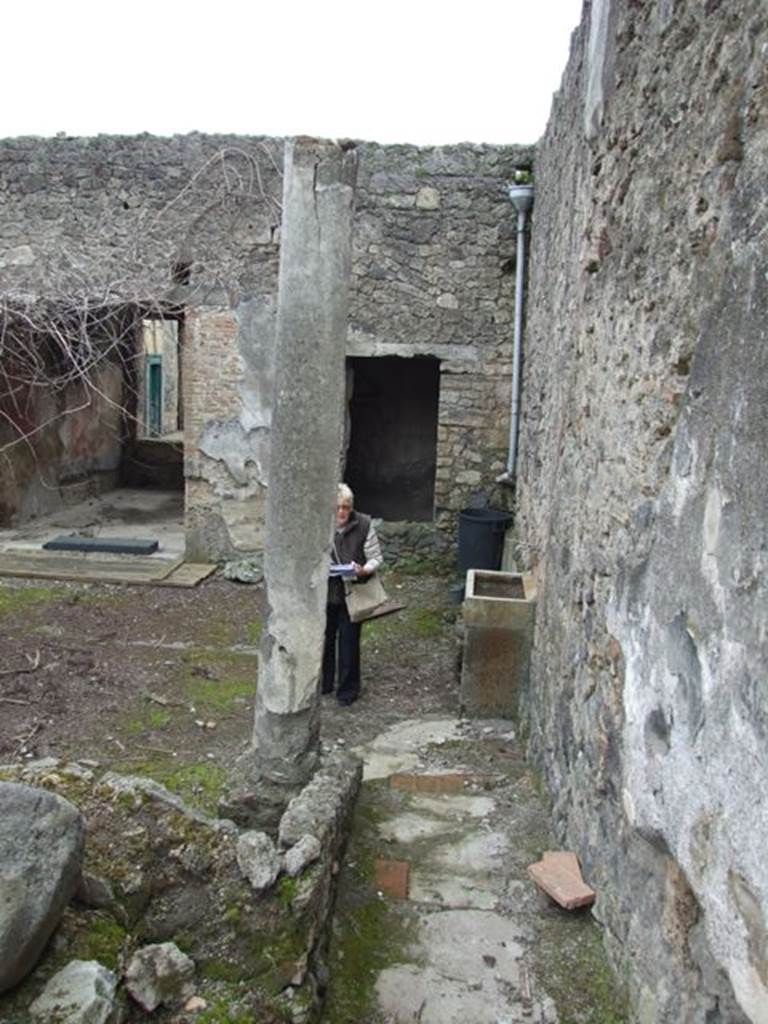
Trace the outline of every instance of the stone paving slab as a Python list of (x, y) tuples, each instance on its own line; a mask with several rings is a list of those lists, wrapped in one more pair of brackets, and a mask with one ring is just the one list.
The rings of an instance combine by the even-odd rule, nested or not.
[(553, 1005), (546, 998), (534, 1008), (523, 976), (525, 947), (522, 941), (526, 936), (512, 926), (508, 918), (491, 911), (473, 910), (447, 910), (423, 915), (419, 929), (420, 954), (427, 961), (421, 968), (410, 964), (393, 967), (382, 972), (375, 987), (379, 1007), (393, 1024), (471, 1024), (497, 1024), (501, 1021), (535, 1021), (539, 1024), (554, 1024), (557, 1018)]
[[(594, 950), (596, 930), (587, 918), (568, 915), (552, 904), (547, 910), (525, 868), (551, 840), (546, 825), (546, 807), (536, 794), (521, 755), (500, 762), (499, 743), (510, 741), (508, 723), (471, 723), (435, 719), (392, 726), (361, 752), (368, 766), (358, 851), (352, 841), (345, 914), (347, 922), (338, 952), (333, 953), (331, 984), (340, 971), (325, 1024), (558, 1024), (558, 1005), (568, 1020), (575, 1005), (583, 1024), (625, 1020), (602, 1012), (606, 1004), (604, 968), (582, 947), (585, 939)], [(399, 861), (403, 866), (390, 891), (385, 861)], [(560, 915), (569, 922), (568, 933), (558, 934)], [(379, 930), (370, 931), (372, 921), (379, 921)], [(358, 990), (363, 976), (366, 996)], [(361, 941), (370, 944), (362, 954)], [(548, 970), (542, 974), (542, 955)]]
[(425, 904), (462, 909), (495, 910), (504, 889), (503, 878), (499, 878), (498, 890), (470, 876), (461, 875), (451, 870), (441, 871), (433, 866), (411, 872), (409, 894), (412, 901)]
[(393, 774), (411, 771), (419, 766), (424, 751), (432, 744), (440, 746), (451, 740), (461, 738), (459, 720), (440, 717), (400, 723), (383, 732), (368, 746), (354, 750), (364, 759), (363, 781), (390, 778)]

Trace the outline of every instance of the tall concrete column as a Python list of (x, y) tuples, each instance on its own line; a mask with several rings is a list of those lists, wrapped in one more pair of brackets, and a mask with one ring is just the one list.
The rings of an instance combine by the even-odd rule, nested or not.
[(356, 150), (330, 142), (301, 138), (286, 144), (276, 337), (275, 387), (270, 450), (266, 522), (265, 567), (267, 618), (262, 639), (253, 740), (259, 800), (277, 805), (309, 779), (317, 763), (319, 726), (318, 681), (321, 667), (330, 547), (344, 412), (345, 361), (352, 222), (357, 163)]

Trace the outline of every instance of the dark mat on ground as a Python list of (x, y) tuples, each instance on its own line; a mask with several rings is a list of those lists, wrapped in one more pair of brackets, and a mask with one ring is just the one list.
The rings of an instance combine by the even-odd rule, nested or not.
[(158, 550), (158, 541), (154, 539), (127, 538), (86, 537), (75, 535), (60, 535), (46, 542), (42, 545), (44, 549), (54, 551), (68, 551), (101, 552), (112, 554), (150, 555)]

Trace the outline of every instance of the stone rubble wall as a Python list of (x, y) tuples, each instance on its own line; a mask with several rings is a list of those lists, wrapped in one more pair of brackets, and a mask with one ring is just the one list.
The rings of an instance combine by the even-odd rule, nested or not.
[[(340, 861), (344, 854), (363, 769), (355, 755), (337, 752), (324, 758), (314, 779), (289, 804), (279, 823), (279, 843), (226, 817), (212, 818), (150, 778), (124, 775), (50, 757), (20, 765), (0, 765), (0, 837), (6, 893), (0, 912), (0, 1019), (7, 1024), (27, 1024), (31, 1019), (52, 1022), (47, 995), (60, 985), (47, 983), (85, 955), (96, 971), (96, 959), (123, 976), (119, 993), (105, 993), (111, 1020), (145, 1020), (162, 1001), (156, 1020), (189, 1019), (179, 1006), (194, 990), (199, 1008), (226, 1006), (234, 1019), (275, 1020), (304, 1024), (319, 1019), (328, 978), (328, 951)], [(140, 984), (137, 968), (161, 954), (176, 961), (182, 971), (162, 970), (152, 985)], [(240, 849), (258, 834), (262, 856), (246, 863)], [(95, 1009), (77, 1015), (73, 1009), (66, 1020), (97, 1020)], [(46, 845), (29, 825), (37, 813), (39, 833), (50, 833)], [(176, 956), (167, 943), (182, 945), (187, 956)]]
[(573, 38), (570, 60), (537, 156), (531, 273), (525, 348), (517, 527), (521, 550), (537, 577), (538, 601), (532, 681), (526, 700), (532, 753), (545, 771), (561, 841), (579, 853), (585, 876), (599, 892), (596, 913), (605, 926), (608, 945), (628, 982), (635, 1021), (739, 1022), (768, 1020), (768, 875), (765, 868), (768, 762), (766, 527), (768, 411), (768, 283), (766, 272), (768, 137), (768, 12), (763, 2), (592, 0)]
[[(271, 401), (271, 365), (279, 252), (282, 140), (193, 134), (173, 137), (20, 138), (0, 141), (0, 267), (5, 297), (66, 295), (134, 302), (161, 310), (179, 304), (186, 309), (182, 349), (188, 549), (192, 557), (226, 558), (261, 547)], [(497, 505), (509, 499), (494, 483), (506, 460), (514, 296), (515, 218), (505, 187), (517, 166), (531, 166), (533, 147), (469, 145), (423, 148), (363, 143), (360, 152), (348, 345), (349, 356), (430, 355), (441, 361), (434, 519), (441, 528), (454, 531), (458, 512), (478, 492)]]

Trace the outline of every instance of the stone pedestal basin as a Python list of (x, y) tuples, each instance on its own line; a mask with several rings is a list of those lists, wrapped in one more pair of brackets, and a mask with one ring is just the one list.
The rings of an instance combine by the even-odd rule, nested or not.
[(535, 588), (532, 576), (526, 574), (470, 569), (467, 573), (463, 615), (465, 631), (460, 692), (461, 711), (470, 717), (516, 717), (520, 690), (527, 682), (535, 611)]

